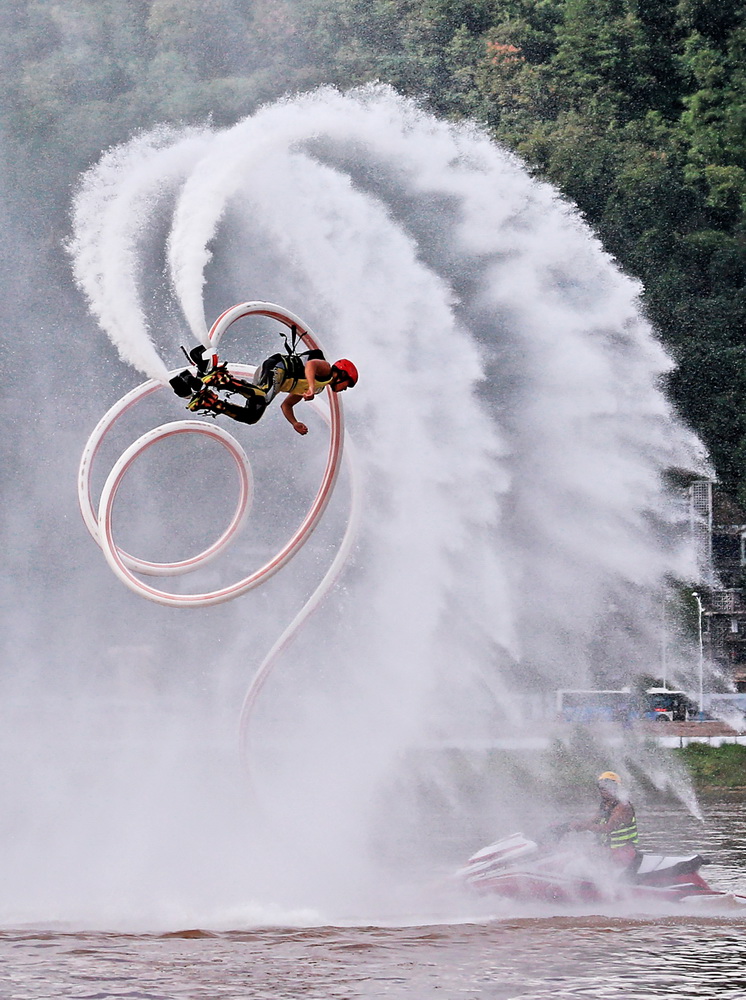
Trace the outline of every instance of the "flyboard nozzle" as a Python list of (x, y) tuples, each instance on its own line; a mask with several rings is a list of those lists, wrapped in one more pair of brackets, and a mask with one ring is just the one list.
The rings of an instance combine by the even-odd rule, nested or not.
[(212, 346), (206, 347), (201, 344), (199, 344), (188, 351), (182, 345), (181, 349), (187, 359), (188, 363), (196, 367), (200, 374), (206, 373), (213, 364), (213, 358), (217, 357)]
[(188, 398), (204, 387), (203, 382), (186, 369), (170, 379), (169, 383), (176, 394), (183, 398)]

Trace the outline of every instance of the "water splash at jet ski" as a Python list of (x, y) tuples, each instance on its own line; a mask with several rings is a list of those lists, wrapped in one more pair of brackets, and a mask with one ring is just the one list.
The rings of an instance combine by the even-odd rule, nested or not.
[(500, 839), (476, 852), (456, 874), (456, 878), (477, 893), (525, 902), (548, 902), (566, 905), (602, 902), (643, 902), (647, 903), (679, 901), (683, 903), (706, 902), (729, 906), (746, 906), (746, 896), (714, 888), (700, 875), (700, 869), (710, 862), (699, 854), (668, 855), (640, 852), (634, 864), (627, 868), (621, 868), (608, 861), (603, 852), (590, 846), (586, 835), (548, 843), (532, 840), (519, 832)]

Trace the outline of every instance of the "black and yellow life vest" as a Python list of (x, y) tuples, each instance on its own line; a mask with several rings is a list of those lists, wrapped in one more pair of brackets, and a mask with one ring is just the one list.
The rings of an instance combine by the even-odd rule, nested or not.
[[(636, 846), (639, 840), (637, 823), (634, 809), (631, 805), (632, 817), (629, 823), (616, 829), (599, 830), (601, 843), (612, 850), (630, 846)], [(601, 808), (601, 819), (606, 823), (616, 803), (604, 804)]]
[[(305, 363), (310, 360), (325, 360), (323, 353), (319, 349), (306, 352), (283, 356), (286, 378), (278, 385), (278, 391), (303, 395), (309, 390), (309, 384), (305, 376)], [(315, 396), (325, 389), (332, 382), (333, 376), (331, 372), (326, 380), (315, 379)]]
[[(293, 393), (299, 395), (304, 395), (309, 389), (309, 382), (304, 378), (288, 378), (279, 385), (279, 391), (287, 393)], [(315, 390), (314, 395), (320, 394), (332, 381), (331, 373), (327, 380), (315, 379)]]

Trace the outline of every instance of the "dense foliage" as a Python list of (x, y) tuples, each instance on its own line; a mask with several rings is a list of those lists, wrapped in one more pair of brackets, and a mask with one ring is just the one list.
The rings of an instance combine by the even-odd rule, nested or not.
[(740, 0), (267, 0), (89, 0), (28, 0), (5, 5), (0, 15), (0, 71), (5, 98), (0, 126), (5, 138), (5, 177), (30, 215), (41, 209), (49, 223), (35, 234), (56, 247), (64, 227), (71, 181), (104, 147), (156, 122), (231, 122), (284, 93), (327, 83), (345, 87), (377, 78), (421, 98), (440, 115), (475, 118), (578, 204), (611, 253), (644, 284), (647, 311), (679, 364), (669, 388), (684, 415), (706, 440), (724, 484), (746, 504), (746, 290), (744, 286), (746, 183), (746, 5)]

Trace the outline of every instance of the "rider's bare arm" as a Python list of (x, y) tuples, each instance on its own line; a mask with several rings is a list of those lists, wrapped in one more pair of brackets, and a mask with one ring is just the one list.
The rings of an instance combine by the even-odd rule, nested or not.
[(323, 381), (330, 379), (332, 367), (325, 359), (311, 359), (304, 365), (304, 375), (309, 387), (304, 394), (292, 393), (288, 394), (281, 405), (281, 409), (284, 415), (298, 433), (304, 435), (308, 432), (307, 426), (295, 418), (294, 409), (298, 402), (305, 400), (309, 401), (313, 399), (317, 390), (316, 379)]
[(296, 419), (294, 412), (294, 406), (306, 397), (296, 393), (291, 393), (286, 396), (281, 405), (281, 410), (286, 419), (290, 422), (298, 434), (305, 435), (308, 431), (307, 426)]
[(308, 392), (304, 393), (302, 398), (306, 400), (312, 399), (316, 392), (316, 380), (327, 380), (331, 374), (331, 365), (326, 360), (320, 359), (312, 359), (307, 361), (304, 367), (304, 374), (309, 386)]

